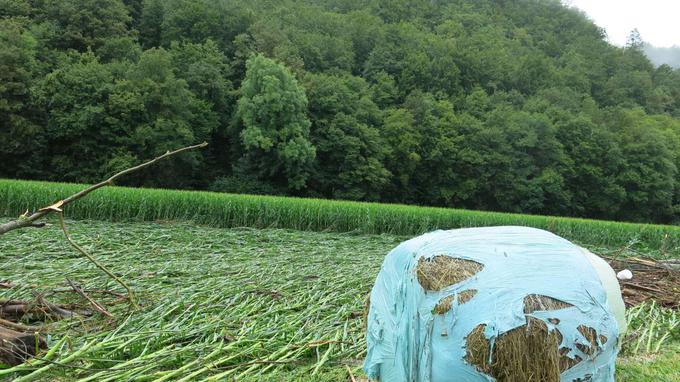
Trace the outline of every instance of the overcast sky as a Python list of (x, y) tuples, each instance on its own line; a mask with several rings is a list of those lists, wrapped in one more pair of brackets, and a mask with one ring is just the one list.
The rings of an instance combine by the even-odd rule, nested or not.
[(610, 42), (617, 45), (624, 45), (631, 30), (637, 28), (640, 32), (641, 36), (644, 41), (660, 47), (680, 46), (680, 0), (564, 0), (564, 3), (580, 8), (598, 25), (606, 29)]

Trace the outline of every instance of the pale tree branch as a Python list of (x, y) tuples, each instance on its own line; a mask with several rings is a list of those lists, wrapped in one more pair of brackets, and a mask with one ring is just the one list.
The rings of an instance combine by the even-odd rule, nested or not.
[(113, 315), (107, 311), (104, 307), (88, 295), (85, 292), (80, 286), (75, 284), (68, 277), (66, 279), (68, 283), (74, 291), (87, 300), (95, 310), (104, 315), (111, 318)]
[[(112, 184), (118, 178), (122, 176), (147, 167), (167, 157), (186, 151), (207, 146), (207, 141), (200, 144), (186, 147), (172, 151), (169, 151), (160, 156), (136, 166), (126, 169), (115, 174), (109, 178), (99, 183), (95, 184), (49, 206), (40, 209), (29, 216), (27, 211), (16, 220), (0, 225), (0, 235), (12, 230), (30, 227), (38, 228), (45, 225), (45, 223), (35, 221), (55, 211), (58, 215), (61, 228), (67, 241), (79, 252), (84, 256), (98, 268), (126, 289), (130, 303), (135, 309), (137, 305), (133, 291), (122, 279), (117, 276), (95, 258), (71, 239), (64, 220), (63, 207), (85, 196), (96, 189)], [(111, 316), (104, 308), (69, 281), (72, 287), (92, 304), (95, 309), (104, 315)]]
[(60, 224), (63, 232), (68, 242), (79, 252), (84, 256), (97, 267), (106, 274), (117, 282), (126, 289), (128, 293), (128, 297), (133, 307), (136, 307), (136, 302), (133, 291), (126, 283), (107, 268), (95, 258), (86, 251), (72, 240), (69, 234), (66, 226), (64, 220), (63, 212), (59, 212), (58, 217), (59, 215)]
[(112, 184), (118, 178), (122, 176), (139, 170), (149, 166), (163, 159), (185, 151), (206, 147), (208, 143), (204, 141), (203, 143), (178, 149), (173, 151), (169, 151), (162, 155), (151, 160), (134, 167), (126, 169), (113, 175), (109, 178), (99, 183), (95, 184), (49, 206), (42, 208), (30, 215), (27, 213), (17, 219), (0, 225), (0, 235), (8, 232), (12, 230), (29, 227), (34, 227), (36, 228), (44, 226), (44, 223), (36, 223), (37, 220), (53, 212), (61, 212), (63, 207), (74, 201), (79, 199), (97, 189)]

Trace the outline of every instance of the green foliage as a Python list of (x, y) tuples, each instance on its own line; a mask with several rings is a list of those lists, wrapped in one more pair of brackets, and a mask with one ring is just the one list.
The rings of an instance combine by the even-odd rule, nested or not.
[(138, 28), (141, 45), (145, 48), (159, 47), (161, 43), (162, 33), (162, 25), (165, 13), (164, 0), (143, 0), (143, 4)]
[(28, 16), (32, 9), (31, 5), (28, 0), (0, 0), (0, 17), (5, 17)]
[[(680, 226), (625, 223), (596, 220), (502, 213), (401, 205), (272, 196), (221, 194), (210, 192), (114, 187), (105, 187), (68, 206), (68, 216), (78, 219), (90, 219), (116, 221), (154, 221), (181, 220), (217, 227), (289, 228), (299, 230), (394, 234), (411, 236), (434, 230), (484, 226), (515, 225), (528, 226), (547, 230), (578, 243), (614, 247), (630, 246), (634, 242), (636, 250), (655, 250), (656, 256), (676, 256), (680, 251)], [(85, 185), (31, 181), (0, 180), (0, 216), (13, 216), (45, 206), (83, 189)]]
[(36, 10), (37, 16), (36, 21), (48, 24), (52, 34), (48, 37), (50, 46), (59, 49), (75, 49), (81, 51), (91, 48), (96, 48), (102, 45), (106, 39), (124, 36), (130, 33), (127, 27), (131, 20), (124, 3), (120, 0), (44, 0)]
[(622, 353), (626, 355), (636, 355), (654, 353), (659, 353), (660, 349), (669, 342), (676, 342), (680, 341), (680, 318), (677, 311), (673, 309), (664, 308), (658, 305), (656, 301), (652, 300), (651, 302), (647, 302), (629, 309), (627, 313), (627, 322), (630, 332), (623, 344), (622, 349)]
[(239, 163), (243, 170), (250, 172), (261, 178), (269, 177), (285, 185), (291, 190), (301, 189), (305, 184), (309, 175), (310, 168), (315, 156), (315, 149), (309, 140), (309, 132), (310, 122), (306, 116), (307, 100), (304, 90), (288, 70), (271, 59), (258, 55), (248, 60), (246, 75), (239, 91), (240, 95), (236, 112), (238, 134), (242, 148), (242, 154)]
[(210, 185), (209, 190), (215, 192), (238, 194), (265, 195), (274, 195), (283, 193), (270, 184), (245, 176), (232, 175), (234, 176), (219, 177)]
[[(159, 155), (167, 150), (206, 139), (217, 126), (217, 117), (207, 102), (196, 98), (185, 81), (174, 76), (171, 54), (163, 49), (152, 49), (142, 53), (137, 63), (103, 64), (93, 53), (73, 54), (70, 62), (47, 75), (36, 87), (36, 100), (48, 112), (43, 136), (50, 142), (47, 166), (51, 170), (42, 177), (50, 179), (96, 181), (111, 173), (136, 163), (138, 158)], [(160, 185), (176, 184), (178, 175), (186, 182), (192, 178), (192, 172), (199, 170), (199, 154), (195, 154), (171, 161), (167, 166), (152, 174), (139, 175), (131, 182)], [(115, 151), (99, 150), (98, 147), (112, 147)]]
[(0, 139), (0, 177), (88, 182), (169, 148), (204, 140), (210, 143), (209, 149), (177, 158), (158, 171), (138, 174), (124, 182), (132, 185), (203, 189), (214, 183), (229, 191), (286, 193), (301, 196), (408, 203), (465, 208), (667, 223), (680, 222), (680, 70), (664, 65), (656, 67), (646, 58), (641, 37), (635, 35), (625, 49), (607, 44), (604, 32), (578, 11), (553, 0), (414, 2), (399, 0), (288, 0), (276, 2), (265, 0), (0, 0)]
[(22, 161), (18, 161), (19, 157), (32, 150), (41, 148), (40, 126), (32, 120), (31, 115), (33, 111), (30, 88), (38, 68), (36, 60), (37, 41), (26, 28), (25, 22), (18, 18), (0, 18), (0, 139), (3, 143), (0, 147), (0, 173), (7, 174), (25, 173), (35, 175), (37, 157), (33, 156)]
[(312, 116), (311, 139), (316, 149), (317, 157), (315, 171), (309, 185), (325, 197), (358, 200), (378, 200), (382, 189), (388, 183), (390, 174), (383, 165), (386, 148), (379, 131), (381, 115), (377, 106), (373, 103), (368, 85), (360, 78), (349, 75), (341, 76), (318, 75), (308, 75), (304, 81), (310, 101), (309, 109)]

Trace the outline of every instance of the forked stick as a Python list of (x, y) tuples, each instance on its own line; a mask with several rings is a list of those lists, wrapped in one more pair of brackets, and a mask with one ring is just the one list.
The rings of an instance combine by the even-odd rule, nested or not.
[(204, 141), (203, 143), (178, 149), (173, 151), (169, 151), (162, 155), (144, 163), (117, 173), (102, 182), (95, 184), (49, 206), (42, 208), (28, 216), (28, 211), (17, 219), (0, 225), (0, 235), (12, 230), (29, 227), (41, 227), (45, 223), (38, 223), (37, 220), (53, 212), (62, 212), (62, 207), (70, 203), (83, 197), (96, 189), (112, 184), (118, 177), (131, 173), (149, 166), (163, 159), (176, 154), (193, 149), (206, 147), (208, 143)]
[[(169, 151), (160, 156), (136, 166), (122, 171), (99, 183), (95, 184), (49, 206), (40, 209), (29, 216), (28, 211), (17, 219), (4, 224), (0, 225), (0, 235), (12, 230), (29, 227), (41, 227), (45, 224), (35, 221), (53, 212), (57, 212), (59, 219), (61, 228), (68, 242), (92, 263), (126, 289), (128, 293), (128, 297), (132, 306), (136, 308), (137, 304), (132, 290), (127, 284), (72, 240), (69, 234), (64, 221), (63, 206), (68, 204), (85, 196), (96, 189), (112, 184), (117, 178), (135, 171), (142, 169), (170, 156), (186, 151), (207, 146), (207, 141), (200, 144), (186, 147), (173, 151)], [(108, 312), (91, 299), (81, 291), (74, 287), (75, 290), (83, 295), (100, 313), (111, 316)]]

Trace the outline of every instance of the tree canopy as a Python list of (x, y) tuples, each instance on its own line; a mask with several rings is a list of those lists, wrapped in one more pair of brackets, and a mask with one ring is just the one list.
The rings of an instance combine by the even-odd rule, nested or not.
[(650, 49), (635, 35), (624, 49), (606, 43), (605, 34), (582, 13), (555, 0), (494, 1), (490, 0), (288, 0), (273, 2), (265, 0), (0, 0), (0, 177), (86, 182), (101, 178), (142, 159), (152, 157), (168, 149), (206, 140), (210, 149), (174, 159), (158, 173), (141, 172), (125, 181), (130, 185), (335, 198), (667, 223), (680, 222), (680, 70), (667, 65), (655, 66), (644, 53)]

